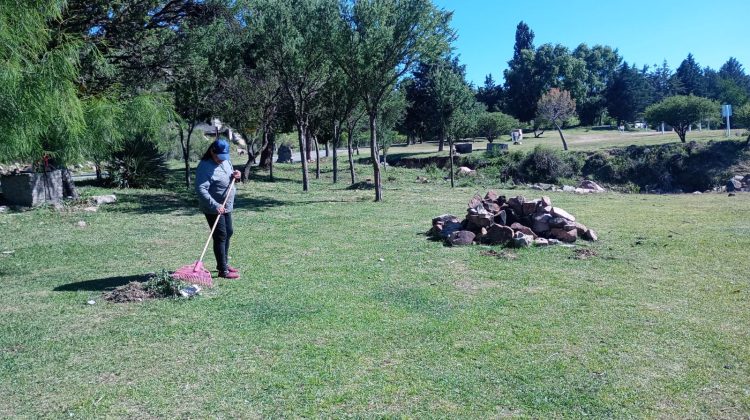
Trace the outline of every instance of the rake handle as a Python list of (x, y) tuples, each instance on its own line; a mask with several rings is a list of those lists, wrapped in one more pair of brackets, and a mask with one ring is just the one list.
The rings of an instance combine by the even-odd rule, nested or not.
[[(196, 268), (202, 261), (204, 257), (214, 232), (218, 224), (221, 214), (217, 214), (217, 217), (214, 222), (212, 228), (205, 245), (198, 261), (195, 265)], [(235, 183), (235, 179), (233, 176), (232, 179), (229, 187), (228, 187), (226, 195), (222, 204), (222, 207), (225, 207), (229, 197), (232, 189)]]

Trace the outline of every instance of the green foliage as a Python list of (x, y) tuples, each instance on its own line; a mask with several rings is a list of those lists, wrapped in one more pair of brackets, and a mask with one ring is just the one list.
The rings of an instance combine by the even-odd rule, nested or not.
[(647, 108), (645, 114), (647, 120), (654, 123), (664, 122), (672, 126), (674, 130), (679, 136), (682, 142), (685, 142), (686, 133), (690, 126), (697, 123), (707, 116), (716, 115), (719, 111), (719, 104), (715, 101), (705, 98), (693, 96), (684, 96), (680, 95), (667, 98), (660, 102), (652, 105)]
[(750, 128), (750, 102), (740, 107), (733, 111), (733, 116), (734, 120), (742, 126), (746, 128)]
[(163, 186), (168, 170), (165, 156), (154, 142), (144, 135), (140, 135), (125, 140), (120, 149), (114, 153), (107, 166), (112, 184), (122, 188), (151, 188)]
[(173, 278), (166, 269), (162, 269), (160, 272), (151, 276), (144, 285), (144, 290), (158, 297), (179, 297), (179, 290), (182, 285), (179, 280)]
[(526, 182), (541, 182), (556, 183), (562, 178), (572, 178), (579, 174), (583, 163), (578, 155), (572, 154), (566, 154), (559, 151), (550, 149), (540, 145), (537, 145), (532, 152), (529, 153), (520, 164), (518, 168), (518, 178)]
[(477, 133), (480, 137), (484, 137), (491, 143), (497, 138), (509, 134), (511, 130), (520, 127), (520, 123), (514, 118), (506, 114), (499, 112), (482, 112), (478, 118), (477, 123)]
[(653, 93), (653, 88), (643, 72), (638, 70), (635, 66), (629, 66), (626, 61), (617, 71), (605, 94), (608, 113), (619, 122), (633, 122), (651, 101)]

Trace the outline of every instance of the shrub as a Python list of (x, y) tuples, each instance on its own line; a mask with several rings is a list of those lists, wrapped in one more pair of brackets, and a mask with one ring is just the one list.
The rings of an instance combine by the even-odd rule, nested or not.
[(580, 172), (583, 162), (576, 154), (566, 153), (554, 150), (539, 145), (520, 163), (519, 174), (522, 180), (528, 182), (546, 182), (555, 183), (561, 178), (571, 178), (577, 176)]
[(164, 183), (168, 171), (165, 156), (153, 142), (142, 136), (138, 136), (124, 142), (121, 150), (115, 153), (107, 166), (112, 184), (122, 188), (147, 188), (160, 186)]

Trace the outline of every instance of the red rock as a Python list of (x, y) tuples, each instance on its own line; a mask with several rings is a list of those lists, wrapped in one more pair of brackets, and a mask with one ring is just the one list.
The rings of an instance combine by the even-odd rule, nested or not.
[(483, 214), (471, 214), (467, 215), (467, 220), (469, 224), (470, 230), (478, 230), (484, 227), (488, 227), (492, 224), (493, 220), (493, 216), (488, 213)]
[(537, 236), (532, 229), (519, 223), (514, 223), (510, 226), (514, 231), (521, 232), (525, 235), (532, 236), (536, 240)]
[(448, 240), (451, 245), (455, 246), (468, 245), (472, 244), (476, 236), (473, 232), (464, 230), (460, 231), (457, 231), (451, 234)]
[(505, 244), (513, 238), (514, 231), (510, 227), (494, 224), (487, 229), (487, 234), (483, 238), (484, 242), (491, 245), (496, 245)]
[(532, 201), (526, 202), (522, 204), (522, 215), (527, 216), (535, 213), (537, 209), (538, 203), (537, 199)]
[(494, 201), (496, 201), (498, 198), (498, 194), (493, 190), (489, 190), (485, 196), (485, 200)]
[(575, 217), (567, 212), (561, 208), (557, 207), (553, 207), (552, 209), (552, 213), (554, 216), (561, 217), (570, 221), (575, 222)]
[(550, 229), (550, 235), (555, 239), (565, 242), (571, 243), (577, 241), (577, 235), (575, 230), (567, 231), (563, 229), (555, 228)]

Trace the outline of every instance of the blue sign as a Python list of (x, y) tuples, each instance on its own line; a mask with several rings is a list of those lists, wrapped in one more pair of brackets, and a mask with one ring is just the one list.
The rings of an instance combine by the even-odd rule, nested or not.
[(724, 104), (726, 105), (722, 105), (722, 117), (731, 117), (732, 115), (732, 106), (730, 105)]

